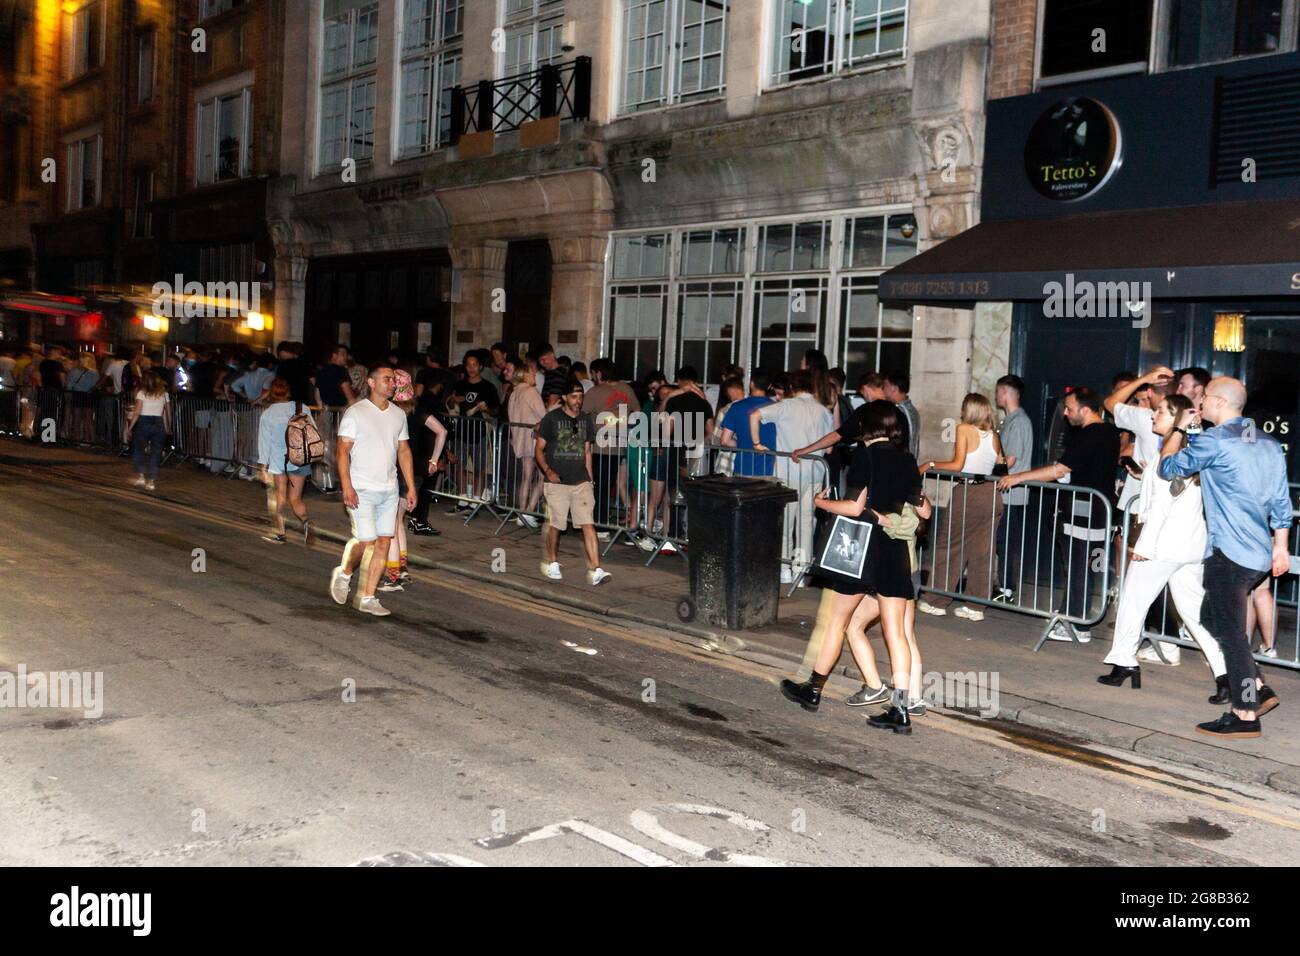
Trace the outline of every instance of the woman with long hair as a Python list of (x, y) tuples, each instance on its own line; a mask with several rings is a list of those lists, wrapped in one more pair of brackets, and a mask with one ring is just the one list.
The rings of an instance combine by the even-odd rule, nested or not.
[(170, 404), (165, 385), (157, 372), (149, 369), (143, 371), (139, 385), (134, 395), (134, 401), (124, 435), (125, 440), (132, 444), (136, 476), (132, 485), (154, 491), (163, 444), (170, 429)]
[(519, 482), (516, 489), (516, 503), (520, 513), (515, 522), (522, 527), (537, 528), (540, 524), (533, 514), (538, 508), (541, 489), (534, 453), (538, 426), (545, 414), (543, 399), (536, 386), (536, 367), (524, 364), (515, 370), (512, 380), (512, 389), (507, 405), (510, 434), (509, 438), (511, 449), (520, 466)]
[(271, 381), (267, 406), (262, 409), (258, 424), (258, 461), (263, 482), (267, 488), (268, 510), (272, 528), (262, 539), (270, 543), (281, 544), (285, 542), (285, 512), (287, 507), (300, 522), (305, 544), (310, 544), (311, 528), (303, 496), (305, 483), (312, 470), (310, 465), (293, 466), (287, 459), (286, 433), (289, 421), (299, 410), (292, 398), (290, 381), (277, 376)]
[(408, 430), (413, 458), (413, 471), (415, 478), (420, 484), (417, 503), (407, 522), (407, 533), (419, 536), (438, 536), (440, 532), (428, 524), (428, 510), (433, 499), (438, 474), (444, 467), (443, 456), (448, 436), (448, 430), (439, 417), (439, 396), (445, 385), (439, 381), (426, 386), (414, 403), (414, 409), (409, 415)]
[[(950, 503), (933, 534), (932, 585), (941, 590), (956, 591), (964, 574), (966, 594), (985, 599), (991, 598), (994, 563), (994, 532), (1001, 515), (1001, 497), (991, 480), (996, 464), (1007, 463), (998, 438), (992, 403), (980, 393), (968, 393), (963, 400), (950, 459), (921, 466), (921, 472), (932, 471), (949, 473), (953, 476), (938, 479), (951, 487)], [(983, 621), (984, 612), (963, 604), (955, 608), (954, 615), (972, 621)], [(923, 603), (922, 611), (940, 616), (946, 613), (946, 607)]]
[[(849, 480), (851, 497), (833, 501), (823, 489), (814, 500), (817, 507), (834, 515), (842, 515), (874, 524), (859, 579), (839, 578), (828, 580), (830, 597), (822, 603), (824, 619), (817, 622), (822, 640), (809, 680), (799, 683), (789, 680), (781, 681), (781, 694), (809, 710), (818, 709), (822, 689), (843, 648), (848, 622), (868, 594), (879, 605), (882, 627), (890, 657), (894, 687), (891, 707), (868, 721), (874, 727), (910, 734), (909, 692), (912, 682), (912, 654), (906, 631), (907, 603), (916, 595), (907, 540), (884, 533), (883, 526), (906, 517), (907, 506), (924, 507), (919, 472), (911, 455), (899, 446), (898, 412), (890, 402), (876, 401), (862, 408), (862, 444), (854, 447)], [(849, 646), (860, 669), (866, 674), (876, 669), (863, 635)]]
[[(1121, 687), (1127, 680), (1133, 689), (1141, 689), (1141, 670), (1136, 656), (1148, 610), (1166, 586), (1182, 622), (1204, 654), (1216, 680), (1216, 693), (1208, 699), (1212, 703), (1228, 703), (1230, 698), (1226, 666), (1220, 645), (1201, 623), (1201, 609), (1204, 596), (1203, 569), (1207, 531), (1199, 478), (1166, 480), (1159, 476), (1158, 463), (1153, 462), (1142, 471), (1137, 518), (1143, 528), (1131, 551), (1131, 558), (1121, 590), (1112, 646), (1103, 663), (1112, 664), (1112, 671), (1097, 678), (1098, 683)], [(1186, 396), (1175, 394), (1162, 399), (1155, 409), (1151, 429), (1164, 440), (1190, 423), (1194, 404)]]

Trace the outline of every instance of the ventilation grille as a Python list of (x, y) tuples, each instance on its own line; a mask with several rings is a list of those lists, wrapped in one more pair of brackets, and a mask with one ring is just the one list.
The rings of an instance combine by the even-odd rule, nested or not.
[(1213, 185), (1241, 181), (1248, 168), (1244, 161), (1253, 160), (1255, 179), (1259, 181), (1300, 176), (1300, 69), (1263, 74), (1220, 79), (1216, 95), (1215, 132), (1211, 180)]

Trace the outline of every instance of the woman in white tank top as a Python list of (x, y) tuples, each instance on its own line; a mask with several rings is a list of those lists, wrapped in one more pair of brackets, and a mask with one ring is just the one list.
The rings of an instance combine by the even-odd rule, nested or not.
[[(946, 509), (931, 524), (931, 553), (925, 563), (930, 569), (929, 588), (955, 592), (965, 571), (965, 594), (989, 600), (994, 564), (993, 553), (994, 533), (1002, 505), (993, 482), (975, 483), (945, 476), (940, 483), (951, 486)], [(921, 463), (922, 471), (949, 472), (972, 476), (991, 476), (995, 465), (1005, 461), (996, 432), (993, 408), (988, 399), (977, 393), (970, 393), (964, 398), (950, 461)], [(962, 604), (954, 610), (954, 615), (974, 621), (983, 620), (983, 611)], [(918, 601), (918, 609), (939, 616), (947, 614), (944, 607)], [(937, 495), (941, 503), (945, 496)]]

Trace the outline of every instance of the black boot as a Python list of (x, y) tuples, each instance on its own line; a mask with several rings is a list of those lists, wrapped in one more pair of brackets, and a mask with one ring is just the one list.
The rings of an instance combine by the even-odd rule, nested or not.
[(814, 672), (808, 681), (797, 683), (788, 679), (783, 679), (780, 683), (780, 690), (785, 698), (798, 704), (808, 711), (816, 711), (819, 707), (823, 685), (827, 678)]
[(908, 702), (906, 692), (896, 690), (890, 707), (885, 711), (868, 719), (868, 725), (876, 728), (892, 730), (896, 734), (911, 734), (912, 730), (911, 722), (907, 707)]
[(1208, 702), (1212, 704), (1226, 705), (1231, 702), (1231, 694), (1227, 674), (1215, 678), (1216, 688), (1216, 693), (1208, 698)]
[(1122, 686), (1126, 680), (1130, 680), (1132, 689), (1141, 689), (1141, 674), (1139, 665), (1131, 667), (1116, 665), (1112, 665), (1112, 671), (1108, 674), (1096, 677), (1098, 683), (1114, 686)]

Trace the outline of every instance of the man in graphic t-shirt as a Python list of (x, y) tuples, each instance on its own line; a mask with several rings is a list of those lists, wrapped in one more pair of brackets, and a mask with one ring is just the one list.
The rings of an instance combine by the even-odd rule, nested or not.
[(365, 575), (358, 588), (358, 610), (378, 617), (391, 614), (374, 596), (396, 526), (399, 496), (396, 470), (400, 466), (405, 483), (407, 508), (414, 511), (417, 501), (406, 413), (391, 401), (396, 388), (396, 372), (390, 367), (380, 366), (370, 371), (368, 396), (349, 407), (339, 423), (337, 449), (338, 470), (343, 502), (351, 520), (351, 538), (345, 548), (342, 564), (334, 569), (329, 590), (337, 604), (347, 603), (351, 579), (367, 548), (371, 549)]
[(580, 382), (571, 378), (566, 384), (559, 405), (543, 417), (538, 430), (535, 452), (538, 467), (545, 477), (543, 492), (547, 509), (547, 525), (544, 537), (544, 559), (541, 566), (543, 574), (554, 581), (563, 578), (558, 557), (559, 533), (567, 528), (570, 516), (575, 527), (581, 529), (588, 567), (588, 582), (598, 586), (611, 575), (599, 566), (596, 534), (593, 526), (595, 501), (592, 486), (592, 446), (595, 440), (595, 429), (591, 417), (581, 411), (585, 393)]

